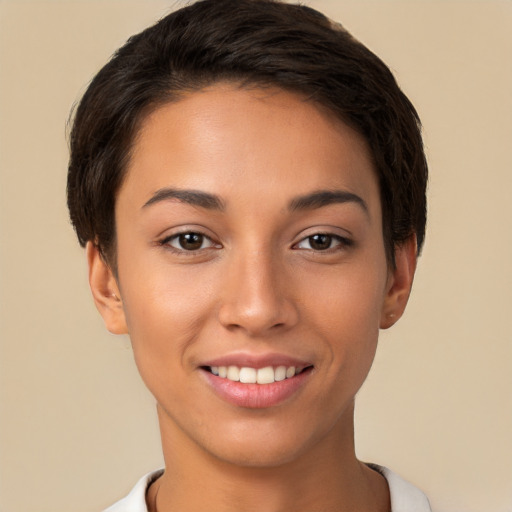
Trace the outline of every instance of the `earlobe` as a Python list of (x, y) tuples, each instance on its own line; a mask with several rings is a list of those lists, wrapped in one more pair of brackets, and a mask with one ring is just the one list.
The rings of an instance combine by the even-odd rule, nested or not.
[(381, 313), (380, 328), (385, 330), (395, 324), (402, 315), (408, 302), (416, 268), (417, 256), (417, 249), (416, 236), (411, 236), (407, 241), (395, 248), (395, 269), (390, 269), (386, 292)]
[(97, 308), (103, 318), (106, 327), (108, 331), (114, 334), (127, 334), (128, 332), (122, 300), (118, 285), (115, 277), (110, 267), (105, 261), (96, 245), (90, 241), (86, 244), (86, 251), (89, 273), (89, 282), (94, 301)]

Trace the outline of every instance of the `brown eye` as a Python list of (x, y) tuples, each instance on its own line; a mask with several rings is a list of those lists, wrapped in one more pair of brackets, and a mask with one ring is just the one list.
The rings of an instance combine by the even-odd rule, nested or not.
[(338, 235), (322, 233), (318, 233), (307, 237), (300, 241), (295, 247), (298, 249), (304, 249), (314, 251), (323, 251), (347, 248), (353, 245), (353, 242), (349, 239), (342, 237)]
[(326, 250), (330, 248), (333, 240), (332, 236), (324, 234), (317, 234), (312, 236), (308, 237), (310, 247), (314, 250)]
[(167, 238), (161, 242), (163, 245), (167, 245), (179, 251), (196, 251), (209, 248), (215, 245), (209, 237), (197, 232), (186, 232), (177, 234)]
[(187, 250), (197, 250), (201, 248), (203, 243), (204, 238), (202, 234), (196, 233), (185, 233), (178, 236), (178, 242), (181, 248)]

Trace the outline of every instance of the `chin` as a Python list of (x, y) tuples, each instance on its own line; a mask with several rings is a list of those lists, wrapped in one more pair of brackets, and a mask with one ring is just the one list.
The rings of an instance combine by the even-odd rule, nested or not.
[(283, 444), (267, 443), (263, 446), (255, 443), (244, 443), (241, 447), (237, 444), (233, 443), (228, 446), (215, 451), (220, 454), (217, 458), (224, 462), (241, 468), (254, 469), (277, 468), (299, 459), (304, 450), (302, 446), (301, 447), (283, 446)]
[(296, 425), (297, 429), (280, 427), (273, 425), (252, 425), (243, 427), (228, 429), (222, 433), (222, 437), (210, 438), (212, 442), (208, 446), (204, 446), (210, 453), (218, 459), (236, 466), (255, 469), (272, 468), (279, 467), (300, 459), (316, 441), (320, 435), (306, 428), (300, 428)]

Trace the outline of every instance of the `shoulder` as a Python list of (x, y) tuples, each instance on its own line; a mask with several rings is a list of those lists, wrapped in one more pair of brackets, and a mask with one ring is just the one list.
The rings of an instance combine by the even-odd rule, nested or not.
[(146, 499), (145, 501), (146, 492), (151, 483), (162, 475), (164, 469), (161, 469), (145, 475), (139, 480), (127, 496), (106, 509), (102, 512), (147, 512)]
[(428, 499), (424, 493), (416, 487), (399, 476), (388, 468), (374, 464), (366, 464), (371, 468), (383, 475), (386, 479), (390, 490), (391, 508), (391, 512), (432, 512)]

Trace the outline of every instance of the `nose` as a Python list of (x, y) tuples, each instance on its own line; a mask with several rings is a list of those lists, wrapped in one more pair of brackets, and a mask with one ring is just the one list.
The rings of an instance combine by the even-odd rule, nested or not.
[(283, 267), (275, 256), (269, 251), (254, 251), (250, 254), (241, 254), (236, 257), (236, 261), (230, 261), (224, 287), (222, 302), (219, 309), (219, 321), (225, 327), (231, 330), (240, 330), (253, 337), (259, 336), (291, 328), (297, 323), (299, 315), (295, 302), (292, 298), (292, 290)]

